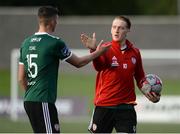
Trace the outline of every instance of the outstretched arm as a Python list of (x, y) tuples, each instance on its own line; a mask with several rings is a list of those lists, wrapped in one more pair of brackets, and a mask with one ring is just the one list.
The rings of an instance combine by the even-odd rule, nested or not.
[(111, 44), (104, 46), (102, 45), (101, 47), (101, 45), (103, 41), (101, 41), (95, 51), (91, 53), (90, 54), (85, 56), (79, 57), (77, 55), (73, 54), (72, 55), (69, 59), (66, 60), (67, 62), (76, 67), (79, 68), (83, 66), (84, 66), (90, 62), (94, 59), (101, 55), (110, 48)]

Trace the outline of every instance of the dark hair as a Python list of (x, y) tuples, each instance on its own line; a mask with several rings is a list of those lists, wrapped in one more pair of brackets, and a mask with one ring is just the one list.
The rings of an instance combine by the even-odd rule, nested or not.
[(41, 18), (50, 18), (56, 15), (60, 16), (58, 15), (60, 15), (58, 9), (54, 7), (50, 6), (42, 6), (44, 7), (40, 7), (38, 11), (38, 17)]
[(130, 18), (128, 18), (124, 16), (119, 16), (115, 17), (115, 19), (119, 19), (125, 21), (127, 24), (127, 28), (130, 29), (131, 27), (131, 23), (129, 19)]

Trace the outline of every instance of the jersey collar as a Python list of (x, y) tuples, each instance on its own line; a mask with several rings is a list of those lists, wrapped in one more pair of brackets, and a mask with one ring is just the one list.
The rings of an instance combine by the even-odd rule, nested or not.
[[(120, 43), (116, 41), (113, 41), (112, 39), (112, 46), (119, 50), (121, 50), (120, 47)], [(126, 50), (130, 49), (132, 47), (132, 43), (130, 41), (126, 40), (125, 43), (127, 45), (127, 49)]]
[(47, 32), (36, 32), (35, 35), (39, 35), (48, 34)]

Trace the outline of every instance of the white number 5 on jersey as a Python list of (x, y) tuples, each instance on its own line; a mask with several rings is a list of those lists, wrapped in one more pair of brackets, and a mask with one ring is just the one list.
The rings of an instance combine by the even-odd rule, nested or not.
[(28, 76), (34, 78), (37, 76), (38, 71), (38, 67), (36, 63), (32, 61), (34, 60), (33, 59), (37, 58), (39, 56), (36, 54), (28, 54), (27, 56), (26, 54), (28, 66)]

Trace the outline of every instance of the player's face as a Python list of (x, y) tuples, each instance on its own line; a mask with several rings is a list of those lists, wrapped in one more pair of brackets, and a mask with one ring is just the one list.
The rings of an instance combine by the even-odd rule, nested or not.
[(125, 40), (127, 33), (130, 31), (127, 27), (127, 23), (124, 21), (119, 19), (115, 19), (112, 24), (111, 30), (112, 38), (114, 41), (120, 41), (120, 42), (124, 40)]

